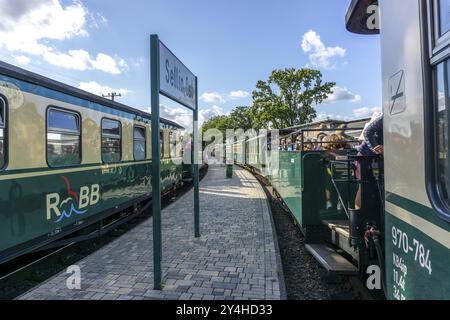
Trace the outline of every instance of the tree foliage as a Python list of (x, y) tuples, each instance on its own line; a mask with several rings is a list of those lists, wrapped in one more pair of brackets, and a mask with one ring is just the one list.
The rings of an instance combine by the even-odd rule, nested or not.
[(203, 133), (209, 130), (210, 129), (216, 129), (222, 132), (222, 134), (225, 138), (226, 132), (226, 130), (230, 128), (231, 122), (229, 116), (225, 115), (219, 115), (221, 116), (216, 116), (211, 118), (205, 122), (202, 126), (202, 131)]
[(252, 108), (248, 106), (239, 106), (234, 109), (229, 115), (222, 115), (214, 117), (208, 120), (204, 123), (202, 127), (202, 131), (205, 132), (209, 129), (217, 129), (222, 132), (223, 136), (226, 137), (226, 130), (229, 129), (234, 129), (232, 130), (241, 129), (248, 130), (254, 128), (254, 121), (252, 113)]
[(322, 75), (320, 71), (309, 69), (292, 69), (274, 70), (267, 81), (257, 81), (256, 89), (253, 93), (253, 108), (255, 120), (258, 127), (267, 128), (285, 128), (305, 124), (313, 121), (316, 116), (316, 112), (313, 106), (323, 102), (332, 93), (332, 89), (336, 84), (332, 82), (322, 83)]
[(228, 115), (223, 115), (214, 117), (205, 122), (202, 127), (203, 132), (213, 128), (220, 130), (225, 138), (227, 129), (242, 129), (246, 130), (253, 129), (266, 129), (275, 128), (280, 129), (300, 125), (311, 122), (316, 118), (316, 112), (314, 106), (323, 102), (332, 92), (335, 82), (322, 82), (322, 74), (320, 71), (311, 69), (297, 69), (292, 68), (288, 69), (274, 70), (267, 81), (258, 81), (256, 85), (256, 89), (253, 93), (253, 106), (238, 106)]

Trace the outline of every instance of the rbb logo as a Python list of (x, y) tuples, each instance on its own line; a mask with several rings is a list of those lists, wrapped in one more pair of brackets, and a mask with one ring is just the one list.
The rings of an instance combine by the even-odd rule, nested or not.
[(61, 222), (64, 218), (69, 219), (73, 214), (82, 215), (87, 213), (87, 208), (96, 204), (100, 201), (100, 186), (96, 184), (81, 187), (78, 193), (71, 188), (69, 180), (65, 177), (62, 177), (67, 187), (67, 194), (65, 198), (62, 198), (59, 193), (54, 193), (46, 195), (46, 206), (47, 220), (52, 220), (52, 215), (56, 215), (57, 219), (55, 223)]

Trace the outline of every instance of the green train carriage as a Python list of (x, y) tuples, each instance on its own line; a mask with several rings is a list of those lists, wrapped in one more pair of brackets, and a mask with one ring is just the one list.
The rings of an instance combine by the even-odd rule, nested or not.
[[(74, 232), (130, 207), (137, 207), (151, 197), (151, 115), (115, 102), (107, 100), (4, 63), (0, 63), (0, 263), (45, 246)], [(161, 165), (162, 192), (166, 192), (182, 183), (182, 157), (178, 132), (182, 127), (171, 121), (162, 119), (160, 137), (162, 154)]]
[[(450, 92), (448, 85), (450, 74), (450, 22), (447, 17), (450, 7), (446, 1), (432, 0), (353, 0), (347, 14), (347, 28), (352, 32), (364, 34), (381, 34), (383, 91), (384, 135), (385, 150), (384, 159), (384, 185), (379, 181), (381, 163), (371, 163), (370, 179), (358, 181), (350, 174), (345, 174), (345, 166), (337, 171), (341, 176), (336, 179), (332, 164), (346, 163), (349, 168), (355, 159), (344, 149), (340, 155), (334, 152), (314, 151), (289, 152), (281, 150), (278, 154), (278, 167), (270, 166), (265, 170), (274, 187), (289, 209), (306, 237), (307, 249), (331, 272), (358, 276), (369, 281), (369, 275), (379, 276), (387, 298), (400, 300), (415, 299), (450, 299), (450, 284), (448, 271), (450, 263), (450, 146), (449, 142)], [(335, 205), (338, 189), (344, 189), (344, 202), (352, 209), (355, 190), (330, 186), (332, 179), (348, 185), (360, 184), (363, 191), (363, 210), (358, 218)], [(369, 230), (372, 226), (379, 235), (369, 237), (381, 245), (381, 250), (368, 250), (363, 241), (365, 222)], [(369, 27), (368, 19), (373, 22), (380, 17), (381, 31)], [(332, 201), (331, 209), (327, 207), (324, 189), (332, 190), (328, 196)], [(373, 277), (367, 288), (380, 292), (381, 288), (373, 285)], [(250, 155), (251, 152), (238, 147), (234, 151)], [(375, 274), (373, 266), (379, 266), (381, 273)], [(244, 158), (246, 165), (253, 166), (248, 157)], [(358, 244), (353, 243), (358, 237)], [(243, 158), (237, 154), (236, 159)]]
[[(382, 66), (385, 156), (385, 226), (384, 237), (387, 298), (392, 299), (450, 299), (450, 277), (448, 272), (450, 263), (450, 203), (449, 196), (450, 184), (449, 107), (448, 71), (450, 46), (448, 13), (450, 9), (448, 1), (436, 0), (357, 1), (353, 0), (347, 15), (347, 27), (349, 31), (362, 34), (380, 33)], [(380, 30), (375, 29), (366, 21), (368, 13), (379, 20)]]

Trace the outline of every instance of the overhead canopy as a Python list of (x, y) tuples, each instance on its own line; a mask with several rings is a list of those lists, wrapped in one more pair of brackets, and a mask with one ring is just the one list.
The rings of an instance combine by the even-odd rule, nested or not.
[[(368, 10), (369, 6), (374, 5), (378, 5), (378, 0), (351, 0), (351, 3), (346, 15), (346, 26), (347, 30), (353, 33), (362, 34), (379, 34), (379, 29), (370, 29), (368, 25), (368, 19), (372, 17), (374, 13), (372, 13)], [(379, 19), (378, 15), (377, 17), (375, 18)], [(378, 14), (378, 10), (376, 14)]]

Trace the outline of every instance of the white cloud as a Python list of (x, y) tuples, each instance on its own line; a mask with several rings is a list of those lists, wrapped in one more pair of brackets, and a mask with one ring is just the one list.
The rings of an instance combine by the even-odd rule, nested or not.
[(90, 26), (94, 28), (99, 29), (100, 27), (100, 25), (106, 26), (108, 23), (108, 19), (102, 15), (103, 14), (98, 13), (95, 15), (92, 13), (90, 13)]
[(138, 57), (140, 58), (134, 58), (128, 59), (133, 67), (138, 68), (142, 67), (145, 63), (147, 61), (142, 57)]
[(222, 94), (215, 92), (210, 92), (212, 93), (205, 92), (200, 96), (200, 100), (206, 103), (225, 103), (226, 101)]
[(116, 93), (120, 94), (123, 96), (132, 92), (131, 90), (123, 89), (122, 88), (116, 89), (112, 88), (108, 86), (104, 86), (94, 81), (90, 81), (92, 82), (81, 82), (78, 87), (82, 90), (95, 94), (99, 96), (102, 96), (102, 94), (106, 94), (115, 92)]
[(340, 115), (341, 114), (336, 114), (318, 113), (314, 121), (334, 120), (347, 121), (352, 120), (352, 117)]
[(20, 64), (23, 65), (28, 65), (31, 61), (32, 60), (28, 57), (23, 55), (18, 55), (20, 56), (13, 56), (14, 60)]
[(331, 102), (346, 101), (354, 102), (352, 103), (360, 102), (362, 99), (361, 95), (357, 94), (355, 94), (350, 91), (345, 87), (342, 87), (336, 86), (332, 88), (333, 93), (329, 96), (325, 102), (327, 103)]
[(0, 11), (2, 15), (0, 22), (0, 47), (12, 52), (22, 53), (39, 56), (47, 62), (54, 65), (68, 69), (81, 70), (99, 70), (107, 73), (120, 74), (123, 62), (101, 52), (94, 57), (85, 50), (70, 50), (66, 53), (59, 51), (48, 43), (54, 41), (62, 41), (78, 37), (88, 37), (89, 33), (86, 29), (87, 21), (91, 15), (88, 10), (81, 2), (76, 1), (69, 5), (63, 6), (59, 0), (37, 0), (33, 1), (25, 0), (0, 0)]
[[(188, 129), (192, 130), (192, 123), (191, 123), (193, 120), (192, 115), (192, 111), (182, 107), (175, 107), (171, 108), (167, 106), (161, 104), (160, 115), (163, 118), (170, 119), (170, 120), (175, 122)], [(148, 111), (151, 112), (150, 108)]]
[(382, 108), (380, 107), (375, 107), (371, 108), (367, 107), (363, 107), (363, 108), (354, 109), (353, 112), (354, 116), (357, 118), (362, 118), (371, 117), (374, 113), (378, 112), (382, 112)]
[(54, 52), (53, 51), (45, 52), (42, 56), (45, 61), (56, 66), (68, 69), (83, 71), (88, 70), (98, 70), (112, 74), (120, 74), (122, 69), (127, 65), (123, 62), (119, 61), (119, 63), (110, 56), (102, 53), (98, 54), (94, 59), (86, 50), (69, 50), (68, 53)]
[(340, 58), (345, 57), (346, 53), (346, 49), (338, 46), (334, 47), (327, 47), (322, 41), (319, 35), (315, 31), (311, 30), (306, 33), (303, 36), (301, 47), (304, 52), (309, 54), (310, 65), (316, 67), (320, 67), (326, 69), (336, 69), (336, 58)]
[(199, 110), (199, 127), (206, 121), (216, 116), (228, 115), (230, 113), (225, 112), (222, 108), (216, 105), (215, 104), (212, 108), (202, 109)]
[(362, 108), (354, 109), (353, 112), (353, 116), (347, 115), (338, 114), (334, 114), (322, 112), (317, 114), (315, 121), (321, 121), (330, 119), (331, 120), (350, 121), (352, 120), (365, 118), (369, 118), (375, 113), (381, 113), (383, 110), (379, 107), (374, 107), (370, 108), (368, 107), (364, 107)]
[(250, 96), (250, 93), (246, 91), (240, 90), (236, 90), (238, 91), (233, 91), (229, 93), (230, 98), (235, 99), (242, 99), (246, 98)]
[(235, 100), (248, 98), (250, 95), (250, 93), (246, 91), (242, 90), (235, 90), (237, 91), (232, 91), (229, 93), (207, 92), (203, 93), (200, 97), (200, 100), (206, 103), (214, 104), (225, 103), (229, 100)]
[[(193, 125), (193, 118), (192, 111), (187, 109), (183, 107), (169, 107), (161, 104), (161, 117), (164, 118), (169, 119), (185, 127), (187, 131), (192, 131)], [(201, 108), (199, 111), (199, 128), (204, 124), (202, 123), (215, 116), (224, 115), (227, 113), (220, 107), (215, 105), (210, 108)], [(146, 112), (152, 112), (149, 107)]]
[(102, 15), (98, 13), (97, 15), (101, 22), (101, 23), (106, 24), (108, 23), (108, 19)]

